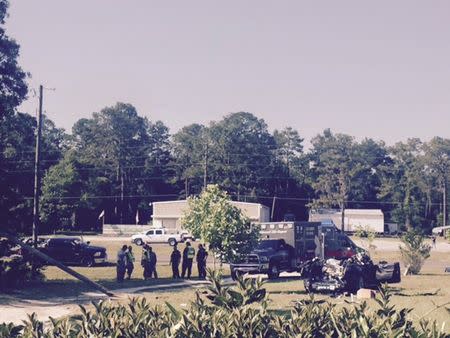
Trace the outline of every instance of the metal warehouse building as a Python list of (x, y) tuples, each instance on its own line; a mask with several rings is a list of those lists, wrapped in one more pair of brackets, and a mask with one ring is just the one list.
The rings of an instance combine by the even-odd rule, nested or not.
[[(153, 221), (153, 225), (173, 229), (182, 229), (181, 219), (189, 207), (187, 200), (175, 200), (177, 201), (153, 202), (153, 213), (152, 217)], [(251, 222), (270, 222), (270, 208), (266, 206), (256, 203), (252, 203), (232, 201), (231, 203), (235, 206), (241, 209), (244, 215), (249, 218)]]
[[(381, 209), (346, 209), (344, 216), (344, 230), (351, 232), (356, 231), (358, 227), (369, 227), (374, 231), (380, 233), (384, 233), (384, 215)], [(317, 221), (332, 220), (335, 225), (340, 229), (341, 221), (341, 211), (334, 209), (320, 209), (318, 210), (311, 210), (309, 216), (309, 221)]]

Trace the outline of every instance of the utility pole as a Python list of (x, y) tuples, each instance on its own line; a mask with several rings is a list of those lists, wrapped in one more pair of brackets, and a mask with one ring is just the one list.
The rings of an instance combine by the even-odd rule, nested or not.
[(36, 249), (37, 245), (37, 242), (39, 230), (39, 206), (40, 184), (40, 158), (41, 136), (42, 113), (43, 101), (43, 87), (44, 86), (40, 85), (39, 90), (39, 108), (37, 120), (37, 131), (36, 135), (35, 156), (35, 166), (34, 189), (34, 194), (33, 217), (33, 225), (32, 230), (33, 244)]
[(206, 190), (207, 182), (207, 169), (208, 151), (208, 144), (206, 141), (205, 145), (205, 149), (204, 166), (204, 175), (203, 179), (204, 179), (203, 189)]
[(271, 214), (271, 220), (273, 223), (274, 215), (275, 206), (276, 198), (278, 197), (274, 196), (273, 199)]
[(446, 226), (447, 220), (447, 181), (446, 177), (444, 177), (443, 194), (443, 226)]

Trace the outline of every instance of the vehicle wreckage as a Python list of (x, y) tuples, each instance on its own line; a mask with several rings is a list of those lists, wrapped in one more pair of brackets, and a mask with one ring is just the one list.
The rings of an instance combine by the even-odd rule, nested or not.
[(393, 263), (381, 262), (378, 264), (374, 264), (366, 252), (360, 252), (349, 258), (340, 260), (334, 259), (326, 259), (314, 258), (304, 263), (302, 273), (304, 280), (305, 289), (309, 292), (334, 293), (356, 293), (359, 289), (364, 288), (377, 289), (383, 283), (397, 283), (401, 282), (400, 266), (398, 262)]

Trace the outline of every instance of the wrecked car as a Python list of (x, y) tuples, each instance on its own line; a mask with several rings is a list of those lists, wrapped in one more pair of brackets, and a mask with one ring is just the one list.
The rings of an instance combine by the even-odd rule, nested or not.
[(346, 292), (355, 293), (362, 288), (366, 288), (377, 289), (383, 283), (397, 283), (401, 281), (400, 266), (398, 262), (391, 264), (384, 262), (375, 265), (365, 252), (360, 252), (353, 256), (344, 260), (330, 259), (324, 260), (317, 258), (310, 260), (304, 264), (302, 273), (305, 278), (304, 283), (305, 289), (309, 292), (336, 293), (344, 293)]

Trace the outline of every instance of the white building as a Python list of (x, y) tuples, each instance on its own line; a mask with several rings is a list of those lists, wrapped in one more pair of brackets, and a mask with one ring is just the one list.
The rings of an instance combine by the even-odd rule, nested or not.
[[(182, 229), (181, 219), (189, 207), (187, 200), (177, 200), (173, 201), (155, 202), (152, 204), (153, 208), (153, 213), (152, 217), (154, 226), (158, 226), (173, 229)], [(242, 210), (243, 214), (250, 219), (251, 222), (266, 222), (270, 221), (270, 209), (266, 206), (256, 203), (252, 203), (232, 201), (231, 203)]]
[[(356, 231), (358, 227), (369, 228), (373, 231), (380, 233), (384, 233), (384, 215), (381, 209), (345, 209), (344, 218), (344, 230), (351, 232)], [(332, 220), (335, 225), (339, 228), (341, 227), (341, 211), (334, 209), (320, 209), (318, 210), (311, 210), (309, 216), (309, 221), (317, 221)]]

